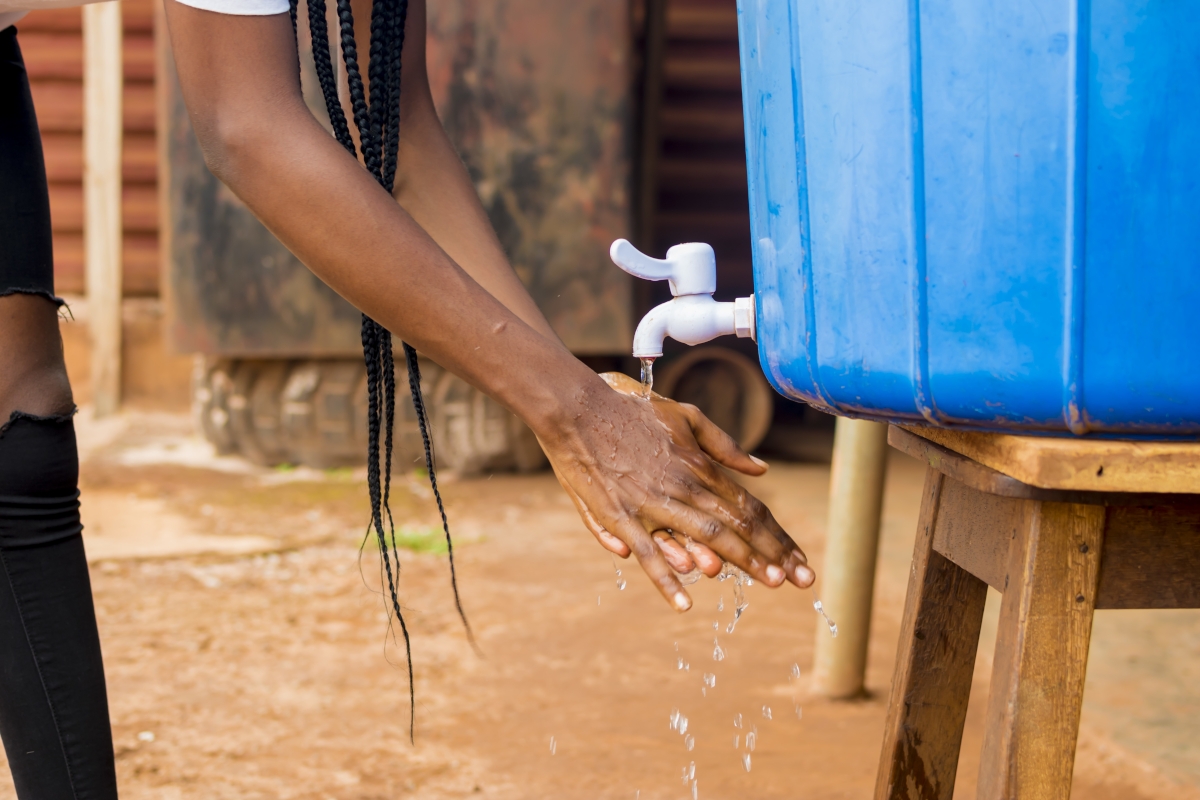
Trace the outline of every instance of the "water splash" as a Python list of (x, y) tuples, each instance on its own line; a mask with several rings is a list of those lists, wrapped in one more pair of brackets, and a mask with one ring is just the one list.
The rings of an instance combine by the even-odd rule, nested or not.
[(716, 637), (714, 637), (714, 646), (713, 659), (716, 661), (723, 661), (725, 657), (725, 651), (721, 647)]
[(684, 661), (683, 657), (677, 657), (677, 669), (681, 671), (690, 671), (690, 664)]
[(702, 677), (704, 685), (709, 688), (715, 688), (716, 678), (715, 674), (709, 673), (704, 673)]
[(623, 591), (626, 587), (626, 581), (623, 577), (623, 574), (621, 569), (615, 560), (615, 557), (610, 556), (616, 577), (616, 585), (619, 591)]
[(813, 593), (814, 601), (813, 607), (824, 619), (830, 631), (832, 637), (836, 638), (838, 634), (838, 627), (835, 622), (831, 619), (824, 609), (822, 602), (816, 594), (814, 589)]
[[(726, 633), (732, 634), (736, 628), (738, 622), (748, 607), (748, 602), (745, 598), (745, 588), (754, 584), (752, 578), (742, 570), (729, 562), (724, 562), (721, 571), (716, 577), (718, 581), (734, 580), (734, 618), (726, 628)], [(724, 609), (723, 595), (718, 606), (719, 611)]]
[(641, 396), (646, 399), (650, 399), (653, 388), (653, 372), (654, 358), (640, 358), (642, 392)]
[(726, 634), (732, 634), (735, 630), (736, 626), (742, 615), (748, 607), (748, 602), (744, 601), (736, 605), (734, 612), (734, 619), (730, 622), (726, 628)]

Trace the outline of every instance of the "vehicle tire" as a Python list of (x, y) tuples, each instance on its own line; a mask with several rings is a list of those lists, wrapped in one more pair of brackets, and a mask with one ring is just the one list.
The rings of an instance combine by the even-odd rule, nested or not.
[(261, 466), (271, 466), (287, 461), (287, 452), (282, 439), (280, 427), (280, 394), (291, 367), (290, 361), (270, 361), (248, 360), (236, 362), (232, 369), (232, 390), (228, 400), (231, 433), (237, 450), (250, 461)]
[(232, 429), (229, 399), (233, 391), (233, 362), (225, 360), (210, 360), (197, 356), (193, 370), (193, 416), (198, 427), (204, 436), (214, 447), (219, 455), (227, 455), (237, 451), (235, 435)]
[(486, 471), (507, 471), (531, 472), (544, 468), (548, 462), (532, 432), (513, 414), (485, 394), (451, 373), (443, 372), (436, 384), (431, 405), (438, 466), (463, 475), (471, 475)]
[(656, 372), (654, 390), (680, 402), (694, 404), (711, 420), (738, 441), (745, 451), (751, 451), (763, 441), (771, 425), (774, 407), (772, 391), (757, 362), (738, 351), (720, 346), (694, 347), (663, 364)]
[(293, 462), (320, 469), (357, 465), (363, 463), (366, 446), (366, 427), (356, 425), (355, 402), (359, 387), (365, 380), (365, 367), (361, 362), (344, 359), (300, 362), (292, 369), (283, 387), (281, 412), (283, 439), (289, 457)]
[[(368, 433), (368, 409), (365, 365), (358, 359), (329, 359), (300, 361), (256, 359), (224, 359), (198, 363), (195, 375), (194, 410), (200, 431), (223, 454), (238, 453), (262, 467), (290, 463), (322, 469), (365, 464)], [(537, 471), (548, 463), (534, 435), (519, 419), (481, 392), (423, 357), (419, 366), (437, 467), (471, 475), (488, 470)], [(407, 371), (401, 356), (397, 364), (393, 467), (398, 473), (425, 468), (424, 445), (410, 395)]]

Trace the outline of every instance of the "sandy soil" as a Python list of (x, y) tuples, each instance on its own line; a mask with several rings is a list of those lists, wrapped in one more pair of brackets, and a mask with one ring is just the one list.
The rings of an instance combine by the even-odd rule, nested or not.
[[(408, 743), (408, 697), (402, 653), (389, 637), (375, 557), (358, 553), (366, 516), (365, 484), (355, 473), (265, 472), (212, 456), (187, 436), (187, 421), (163, 415), (98, 426), (81, 419), (85, 520), (109, 683), (120, 781), (123, 798), (287, 798), (357, 800), (380, 798), (687, 798), (680, 772), (694, 761), (701, 798), (863, 798), (871, 795), (922, 473), (915, 463), (897, 456), (890, 471), (869, 674), (873, 697), (847, 704), (810, 698), (806, 687), (816, 621), (808, 594), (751, 586), (749, 610), (730, 636), (732, 587), (707, 580), (693, 587), (695, 609), (682, 617), (669, 610), (634, 565), (620, 563), (627, 586), (619, 591), (612, 561), (585, 532), (550, 475), (447, 481), (445, 489), (457, 544), (460, 586), (483, 656), (473, 654), (454, 611), (445, 555), (404, 551), (401, 587), (414, 646), (417, 704), (416, 745)], [(1074, 798), (1198, 798), (1200, 794), (1092, 727), (1084, 727)], [(827, 474), (824, 467), (780, 464), (752, 485), (820, 566)], [(419, 541), (436, 520), (429, 493), (416, 475), (399, 476), (394, 506), (398, 521)], [(983, 706), (974, 698), (957, 796), (972, 798)], [(686, 715), (695, 750), (668, 723), (673, 708)], [(980, 658), (975, 689), (985, 696), (990, 659)], [(753, 726), (758, 741), (745, 771), (745, 733)], [(714, 620), (725, 659), (713, 661)], [(0, 799), (13, 797), (9, 780), (0, 776)], [(716, 685), (702, 694), (704, 673), (716, 675)]]

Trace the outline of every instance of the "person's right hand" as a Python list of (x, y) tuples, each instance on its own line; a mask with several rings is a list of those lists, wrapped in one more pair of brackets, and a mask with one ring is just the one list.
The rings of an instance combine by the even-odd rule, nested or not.
[(778, 587), (787, 579), (799, 587), (811, 586), (815, 578), (802, 551), (773, 518), (768, 508), (723, 472), (718, 464), (751, 476), (766, 473), (766, 464), (752, 457), (694, 407), (658, 396), (640, 397), (641, 384), (623, 375), (602, 375), (609, 386), (579, 398), (579, 411), (562, 430), (538, 434), (559, 480), (576, 505), (585, 524), (605, 548), (624, 559), (632, 553), (667, 600), (679, 611), (687, 611), (692, 602), (674, 572), (689, 572), (693, 564), (710, 577), (720, 572), (722, 561), (729, 561), (769, 586)]

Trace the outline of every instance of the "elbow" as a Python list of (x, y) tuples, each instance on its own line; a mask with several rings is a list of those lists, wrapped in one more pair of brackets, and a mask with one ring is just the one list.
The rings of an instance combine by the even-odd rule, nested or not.
[(261, 148), (264, 137), (257, 122), (248, 115), (235, 112), (220, 112), (201, 117), (193, 117), (193, 125), (206, 166), (223, 183), (232, 186), (243, 171), (242, 165), (253, 162)]

